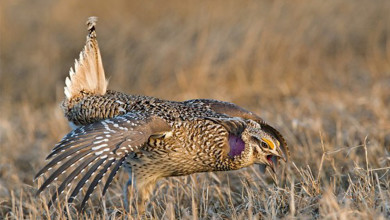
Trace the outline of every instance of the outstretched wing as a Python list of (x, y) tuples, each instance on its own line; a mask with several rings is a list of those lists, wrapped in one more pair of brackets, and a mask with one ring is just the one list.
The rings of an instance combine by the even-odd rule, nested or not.
[[(57, 144), (47, 158), (52, 160), (36, 174), (35, 180), (41, 176), (54, 168), (55, 169), (39, 188), (37, 194), (38, 195), (60, 176), (65, 178), (50, 201), (49, 207), (65, 189), (74, 187), (68, 202), (72, 202), (74, 198), (88, 181), (93, 180), (88, 188), (81, 206), (82, 209), (90, 195), (106, 173), (110, 172), (104, 187), (103, 194), (105, 193), (110, 183), (128, 155), (140, 148), (146, 143), (151, 135), (158, 134), (172, 130), (166, 121), (158, 117), (152, 116), (137, 112), (129, 112), (127, 114), (113, 118), (104, 120), (87, 125), (79, 127), (68, 134)], [(75, 187), (76, 181), (80, 179)]]

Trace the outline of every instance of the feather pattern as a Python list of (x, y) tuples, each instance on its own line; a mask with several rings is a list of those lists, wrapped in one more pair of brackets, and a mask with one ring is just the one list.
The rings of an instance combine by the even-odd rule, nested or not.
[(72, 180), (77, 179), (77, 175), (86, 167), (94, 161), (97, 157), (90, 157), (82, 162), (79, 166), (70, 173), (57, 189), (56, 193), (54, 193), (51, 199), (48, 204), (49, 209), (50, 208), (52, 204), (56, 201), (57, 197), (61, 195), (66, 187), (68, 186), (69, 188), (69, 185), (68, 185)]
[(104, 166), (94, 178), (87, 190), (83, 200), (81, 204), (81, 208), (83, 209), (87, 201), (92, 193), (95, 189), (97, 185), (101, 180), (103, 176), (107, 171), (110, 166), (116, 161), (114, 160), (116, 159), (112, 158), (108, 160)]
[[(71, 132), (57, 145), (48, 158), (53, 158), (50, 162), (37, 173), (36, 178), (37, 178), (56, 166), (62, 161), (69, 158), (66, 162), (56, 169), (44, 183), (43, 183), (36, 193), (39, 194), (59, 176), (65, 174), (66, 170), (75, 165), (81, 158), (83, 162), (75, 169), (70, 174), (63, 182), (57, 190), (57, 194), (53, 196), (49, 205), (51, 205), (63, 191), (67, 186), (70, 181), (86, 168), (90, 167), (74, 189), (68, 201), (71, 202), (84, 185), (89, 180), (96, 170), (99, 170), (101, 164), (105, 163), (110, 164), (101, 169), (93, 182), (97, 184), (111, 165), (118, 159), (121, 164), (128, 154), (137, 150), (144, 145), (152, 134), (162, 132), (169, 128), (163, 120), (140, 113), (136, 112), (130, 112), (125, 115), (97, 122), (93, 124), (79, 127)], [(119, 168), (118, 164), (111, 173), (108, 182), (111, 182)], [(84, 198), (88, 199), (95, 186), (92, 184)], [(165, 126), (158, 127), (154, 124), (160, 124)], [(96, 158), (101, 158), (96, 162), (92, 163)], [(124, 132), (117, 132), (119, 130)]]
[(90, 166), (90, 167), (88, 171), (86, 173), (81, 179), (73, 190), (73, 191), (68, 200), (68, 203), (72, 203), (72, 202), (76, 196), (82, 188), (88, 181), (90, 178), (98, 168), (105, 160), (106, 159), (101, 159), (96, 162), (96, 163), (88, 165)]
[(102, 194), (105, 195), (106, 191), (107, 193), (108, 188), (115, 176), (117, 172), (122, 165), (126, 158), (124, 157), (122, 158), (116, 162), (116, 163), (105, 183)]
[(136, 188), (139, 194), (140, 213), (157, 180), (164, 177), (186, 175), (199, 172), (234, 170), (254, 164), (259, 164), (262, 171), (266, 167), (274, 168), (279, 158), (288, 159), (290, 151), (282, 134), (254, 113), (244, 109), (232, 103), (209, 99), (197, 99), (180, 102), (139, 95), (129, 95), (107, 89), (107, 82), (97, 41), (95, 28), (97, 19), (93, 17), (87, 20), (88, 32), (85, 48), (84, 47), (65, 81), (65, 99), (62, 105), (66, 118), (76, 128), (68, 133), (52, 150), (47, 157), (48, 163), (36, 174), (35, 179), (48, 174), (50, 175), (37, 190), (38, 195), (59, 177), (62, 181), (49, 202), (49, 207), (58, 199), (65, 190), (72, 191), (67, 203), (72, 203), (82, 189), (87, 188), (80, 206), (82, 211), (92, 193), (106, 175), (102, 194), (105, 194), (120, 168), (125, 164), (125, 168), (137, 183)]
[(106, 92), (108, 82), (106, 81), (105, 76), (103, 65), (100, 52), (96, 38), (96, 33), (95, 29), (97, 18), (95, 17), (90, 17), (87, 22), (88, 29), (88, 33), (87, 37), (86, 44), (83, 50), (80, 54), (78, 60), (75, 60), (75, 64), (74, 71), (71, 67), (69, 74), (69, 77), (66, 78), (64, 91), (67, 99), (69, 100), (77, 96), (82, 92), (90, 92), (96, 94), (104, 95)]

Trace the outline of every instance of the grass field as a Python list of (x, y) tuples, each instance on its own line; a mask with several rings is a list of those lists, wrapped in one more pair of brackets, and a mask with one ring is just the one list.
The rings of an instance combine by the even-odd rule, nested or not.
[[(32, 181), (34, 175), (45, 163), (45, 157), (58, 140), (70, 130), (59, 106), (63, 98), (64, 79), (85, 42), (86, 29), (84, 23), (89, 15), (99, 16), (97, 32), (107, 76), (111, 78), (109, 88), (133, 94), (141, 94), (174, 100), (183, 100), (197, 98), (210, 98), (230, 101), (257, 113), (284, 134), (290, 147), (292, 162), (279, 168), (279, 184), (272, 184), (269, 174), (263, 175), (254, 167), (232, 172), (201, 174), (162, 180), (157, 186), (146, 212), (146, 217), (170, 219), (276, 219), (280, 218), (295, 219), (390, 219), (390, 1), (351, 1), (266, 1), (126, 1), (79, 1), (73, 0), (43, 1), (2, 0), (0, 7), (0, 219), (49, 219), (66, 218), (66, 214), (47, 209), (46, 203), (50, 195), (33, 196), (39, 184)], [(121, 196), (127, 173), (119, 173), (107, 196), (100, 198), (101, 188), (97, 189), (84, 214), (76, 214), (73, 208), (67, 209), (73, 217), (90, 219), (123, 218), (125, 214)], [(129, 214), (129, 218), (138, 218), (133, 214)]]

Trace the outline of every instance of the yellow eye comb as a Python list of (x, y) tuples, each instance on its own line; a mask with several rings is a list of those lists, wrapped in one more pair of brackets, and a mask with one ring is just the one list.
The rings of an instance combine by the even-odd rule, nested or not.
[(272, 151), (273, 149), (274, 151), (275, 147), (274, 143), (270, 140), (266, 138), (262, 138), (263, 141), (268, 144), (268, 145), (271, 149)]

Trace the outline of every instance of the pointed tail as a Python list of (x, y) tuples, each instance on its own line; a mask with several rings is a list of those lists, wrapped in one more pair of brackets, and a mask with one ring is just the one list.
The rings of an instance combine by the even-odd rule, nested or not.
[(87, 19), (88, 33), (86, 43), (82, 52), (80, 52), (79, 59), (75, 61), (75, 67), (70, 69), (69, 76), (65, 81), (66, 86), (64, 88), (64, 92), (68, 101), (78, 96), (83, 92), (91, 93), (93, 94), (104, 95), (106, 92), (108, 81), (106, 80), (102, 61), (98, 44), (96, 37), (96, 33), (95, 28), (97, 20), (97, 17), (91, 17)]

